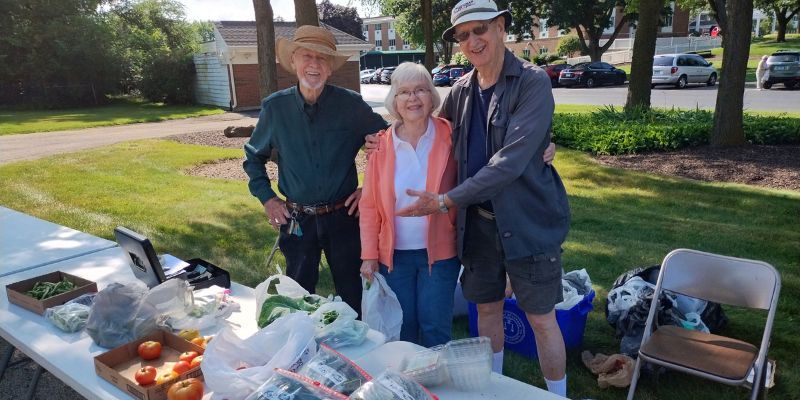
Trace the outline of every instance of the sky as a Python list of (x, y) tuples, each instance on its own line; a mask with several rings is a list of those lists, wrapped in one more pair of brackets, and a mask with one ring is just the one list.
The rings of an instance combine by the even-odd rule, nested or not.
[[(187, 19), (191, 21), (201, 21), (210, 20), (214, 21), (225, 20), (255, 20), (252, 0), (179, 0), (185, 7)], [(294, 21), (294, 0), (270, 0), (273, 10), (274, 15), (282, 17), (285, 21)], [(370, 13), (365, 7), (361, 6), (360, 0), (331, 0), (331, 3), (354, 7), (355, 6), (358, 10), (360, 17), (376, 16), (377, 12)]]

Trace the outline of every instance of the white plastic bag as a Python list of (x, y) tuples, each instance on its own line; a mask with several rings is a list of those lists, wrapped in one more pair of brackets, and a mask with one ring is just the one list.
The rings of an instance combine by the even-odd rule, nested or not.
[(271, 283), (275, 282), (276, 286), (277, 294), (283, 295), (296, 298), (311, 294), (290, 277), (283, 275), (276, 274), (269, 277), (255, 288), (256, 306), (257, 304), (255, 316), (257, 320), (261, 313), (261, 308), (268, 295), (267, 291)]
[(315, 330), (313, 320), (305, 313), (295, 313), (280, 318), (246, 339), (239, 338), (230, 328), (226, 328), (208, 343), (201, 366), (205, 382), (214, 393), (214, 398), (234, 400), (244, 399), (274, 374), (274, 368), (282, 368), (295, 371), (316, 354)]
[(399, 340), (403, 317), (402, 309), (396, 295), (391, 289), (383, 276), (379, 272), (374, 272), (372, 283), (362, 278), (362, 284), (363, 288), (361, 305), (362, 309), (362, 321), (368, 324), (370, 328), (382, 332), (386, 337), (387, 342)]
[(319, 343), (324, 343), (334, 348), (360, 345), (365, 340), (369, 327), (365, 322), (356, 320), (358, 314), (347, 303), (340, 301), (334, 301), (332, 302), (323, 304), (314, 312), (310, 315), (316, 326), (316, 341)]
[(170, 318), (168, 322), (171, 327), (176, 330), (183, 329), (195, 329), (204, 330), (215, 326), (236, 311), (240, 310), (240, 305), (229, 296), (231, 290), (215, 285), (210, 286), (210, 287), (193, 291), (193, 305), (188, 309), (186, 318)]

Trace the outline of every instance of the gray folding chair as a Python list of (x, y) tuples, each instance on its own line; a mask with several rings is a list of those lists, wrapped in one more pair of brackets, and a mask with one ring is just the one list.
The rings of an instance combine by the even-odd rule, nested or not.
[[(663, 261), (650, 308), (640, 349), (628, 395), (628, 400), (633, 398), (642, 363), (647, 362), (730, 385), (744, 385), (751, 370), (755, 372), (750, 399), (755, 399), (763, 388), (768, 348), (780, 289), (780, 276), (773, 266), (763, 262), (724, 256), (687, 249), (678, 249), (669, 253)], [(663, 289), (696, 298), (739, 307), (766, 310), (768, 314), (759, 347), (737, 339), (685, 329), (675, 326), (661, 326), (653, 331), (659, 297)]]

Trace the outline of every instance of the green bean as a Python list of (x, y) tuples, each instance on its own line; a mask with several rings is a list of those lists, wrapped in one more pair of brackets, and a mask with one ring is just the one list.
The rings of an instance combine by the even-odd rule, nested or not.
[(37, 299), (42, 300), (61, 294), (74, 290), (75, 286), (72, 282), (65, 280), (58, 282), (36, 282), (31, 290), (26, 292), (28, 295)]

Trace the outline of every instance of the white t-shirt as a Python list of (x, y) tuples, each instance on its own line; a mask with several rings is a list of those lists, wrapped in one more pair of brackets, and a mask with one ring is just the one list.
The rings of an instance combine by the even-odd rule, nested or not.
[[(420, 138), (415, 149), (411, 144), (399, 138), (393, 128), (393, 142), (396, 157), (394, 183), (396, 201), (395, 206), (395, 211), (413, 204), (418, 198), (407, 194), (406, 189), (425, 191), (427, 176), (428, 158), (433, 144), (435, 132), (433, 121), (429, 119), (426, 131)], [(426, 215), (421, 217), (395, 217), (395, 250), (407, 250), (423, 249), (427, 248), (428, 219)]]

